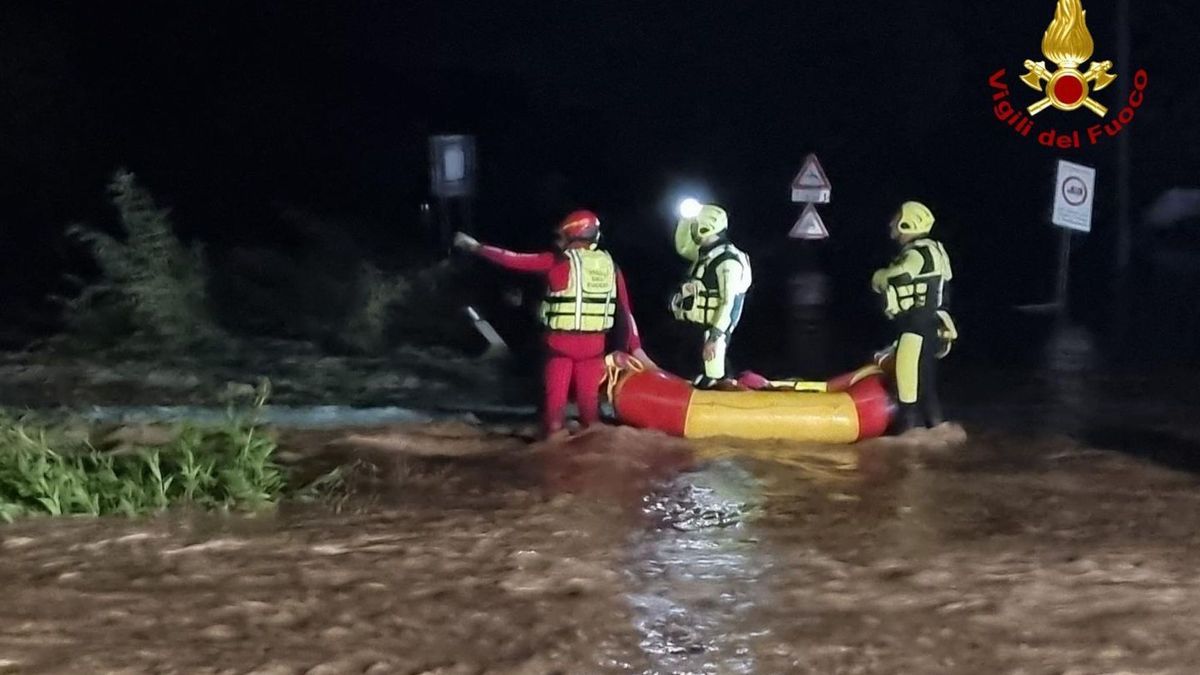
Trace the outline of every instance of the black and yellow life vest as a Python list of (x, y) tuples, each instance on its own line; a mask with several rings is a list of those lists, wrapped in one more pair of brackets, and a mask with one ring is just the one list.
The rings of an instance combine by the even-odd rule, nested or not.
[(748, 256), (731, 243), (723, 242), (700, 254), (699, 258), (690, 268), (687, 280), (673, 298), (672, 311), (676, 319), (708, 326), (713, 326), (717, 319), (717, 313), (722, 301), (717, 273), (718, 267), (727, 261), (735, 260), (741, 264), (745, 274), (749, 273), (749, 265)]
[(609, 330), (614, 324), (616, 308), (616, 268), (611, 256), (605, 251), (584, 249), (570, 249), (564, 252), (570, 263), (570, 272), (567, 286), (563, 290), (547, 292), (542, 307), (542, 323), (551, 330), (562, 331), (601, 332)]
[[(913, 241), (905, 246), (891, 267), (883, 271), (887, 275), (885, 289), (885, 313), (892, 319), (912, 312), (925, 311), (933, 313), (944, 307), (948, 291), (948, 283), (954, 278), (949, 257), (943, 245), (933, 239), (922, 238)], [(905, 260), (913, 251), (920, 255), (921, 261), (919, 272), (914, 273), (905, 267)]]

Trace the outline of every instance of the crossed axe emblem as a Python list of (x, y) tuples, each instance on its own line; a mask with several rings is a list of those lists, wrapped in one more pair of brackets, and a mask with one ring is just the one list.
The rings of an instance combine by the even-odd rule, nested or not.
[[(1029, 106), (1028, 111), (1030, 115), (1035, 115), (1051, 105), (1063, 110), (1072, 110), (1084, 106), (1102, 118), (1107, 114), (1107, 108), (1090, 97), (1088, 84), (1092, 84), (1091, 91), (1099, 91), (1108, 86), (1117, 76), (1107, 72), (1113, 65), (1111, 61), (1092, 62), (1088, 70), (1083, 73), (1073, 66), (1062, 66), (1053, 74), (1047, 69), (1044, 61), (1025, 60), (1024, 65), (1029, 71), (1019, 78), (1033, 89), (1045, 92), (1045, 97)], [(1080, 90), (1076, 100), (1066, 101), (1059, 97), (1055, 87), (1064, 79), (1072, 79), (1077, 81)], [(1043, 90), (1043, 82), (1047, 83)]]

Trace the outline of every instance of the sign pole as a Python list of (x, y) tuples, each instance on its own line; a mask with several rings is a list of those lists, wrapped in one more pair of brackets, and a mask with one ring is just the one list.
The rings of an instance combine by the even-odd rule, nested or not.
[[(1119, 136), (1117, 143), (1117, 219), (1116, 264), (1119, 280), (1123, 281), (1130, 261), (1131, 253), (1131, 233), (1130, 210), (1131, 199), (1130, 178), (1130, 133), (1124, 133)], [(1129, 0), (1117, 0), (1118, 57), (1121, 64), (1129, 63), (1130, 41)], [(1118, 84), (1122, 101), (1128, 100), (1130, 93), (1130, 76), (1120, 78)]]
[(793, 356), (792, 365), (803, 370), (819, 369), (826, 358), (831, 341), (830, 329), (824, 319), (829, 290), (829, 282), (818, 253), (819, 242), (829, 238), (829, 232), (816, 208), (816, 204), (829, 204), (831, 196), (831, 183), (816, 154), (808, 154), (791, 184), (791, 202), (805, 205), (787, 236), (800, 241), (796, 266), (789, 279), (789, 305), (788, 350)]
[(1060, 316), (1066, 316), (1068, 300), (1071, 242), (1073, 231), (1090, 232), (1093, 210), (1096, 172), (1094, 168), (1059, 159), (1056, 171), (1054, 205), (1051, 222), (1062, 229), (1060, 241), (1060, 254), (1056, 294), (1056, 309)]
[(1090, 233), (1092, 222), (1096, 172), (1095, 168), (1058, 159), (1055, 182), (1053, 209), (1050, 221), (1052, 225), (1061, 228), (1058, 265), (1054, 303), (1018, 306), (1018, 310), (1038, 312), (1055, 312), (1062, 316), (1066, 314), (1069, 290), (1070, 252), (1073, 232)]
[(1060, 242), (1060, 252), (1056, 292), (1056, 301), (1057, 311), (1061, 314), (1066, 314), (1067, 310), (1070, 261), (1070, 251), (1072, 240), (1072, 230), (1062, 227)]
[(438, 196), (438, 245), (440, 250), (448, 250), (452, 243), (452, 237), (454, 229), (449, 198), (444, 196)]
[[(471, 215), (469, 202), (464, 207), (463, 200), (468, 200), (473, 196), (475, 185), (475, 138), (468, 135), (436, 135), (429, 138), (431, 191), (438, 200), (440, 245), (447, 248), (450, 244), (455, 219), (465, 220), (464, 228), (470, 226)], [(458, 213), (451, 213), (452, 206), (457, 207)]]

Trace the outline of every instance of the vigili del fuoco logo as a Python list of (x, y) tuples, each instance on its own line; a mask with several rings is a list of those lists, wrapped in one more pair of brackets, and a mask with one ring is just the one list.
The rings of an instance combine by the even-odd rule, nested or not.
[[(1080, 0), (1058, 0), (1053, 19), (1043, 36), (1041, 48), (1044, 56), (1054, 67), (1047, 66), (1046, 61), (1024, 60), (1027, 71), (1019, 80), (1038, 93), (1023, 110), (1011, 98), (1004, 67), (989, 77), (995, 117), (1021, 136), (1036, 138), (1041, 145), (1063, 149), (1078, 149), (1085, 144), (1095, 145), (1105, 138), (1117, 136), (1133, 121), (1137, 109), (1142, 105), (1148, 78), (1144, 68), (1133, 73), (1128, 100), (1112, 115), (1101, 93), (1119, 77), (1111, 60), (1091, 61), (1085, 71), (1080, 67), (1093, 56), (1094, 43), (1086, 24), (1086, 14)], [(1076, 128), (1065, 130), (1049, 126), (1054, 118), (1036, 117), (1051, 107), (1075, 116), (1082, 108), (1100, 119), (1084, 129)], [(1045, 121), (1045, 126), (1039, 129), (1038, 123)]]

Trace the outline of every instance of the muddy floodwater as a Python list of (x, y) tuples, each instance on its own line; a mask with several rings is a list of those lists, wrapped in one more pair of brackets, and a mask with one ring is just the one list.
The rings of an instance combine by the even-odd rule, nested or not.
[(626, 429), (604, 429), (556, 446), (531, 445), (510, 429), (455, 423), (284, 434), (281, 442), (289, 460), (353, 463), (352, 491), (325, 504), (290, 504), (257, 516), (171, 515), (143, 520), (37, 520), (0, 528), (4, 601), (0, 622), (0, 673), (438, 673), (444, 675), (594, 673), (1196, 673), (1200, 659), (1200, 482), (1196, 475), (1200, 402), (1184, 383), (1192, 373), (1100, 373), (1086, 364), (1086, 350), (1067, 341), (1058, 368), (1024, 375), (1001, 368), (950, 379), (946, 395), (964, 428), (842, 447), (712, 441), (693, 444)]
[[(2, 529), (4, 602), (0, 654), (9, 672), (142, 673), (1011, 673), (1193, 672), (1200, 659), (1200, 572), (1197, 567), (1200, 485), (1192, 475), (1056, 437), (1041, 440), (977, 431), (965, 446), (949, 431), (916, 440), (875, 442), (854, 449), (713, 443), (694, 446), (628, 430), (604, 430), (560, 447), (530, 449), (508, 436), (487, 437), (467, 427), (429, 436), (411, 427), (362, 433), (363, 445), (338, 450), (371, 459), (362, 482), (375, 487), (327, 505), (291, 506), (251, 517), (171, 516), (132, 522), (119, 519), (24, 522)], [(456, 458), (387, 458), (413, 444), (449, 448)], [(330, 433), (307, 442), (327, 445)]]

